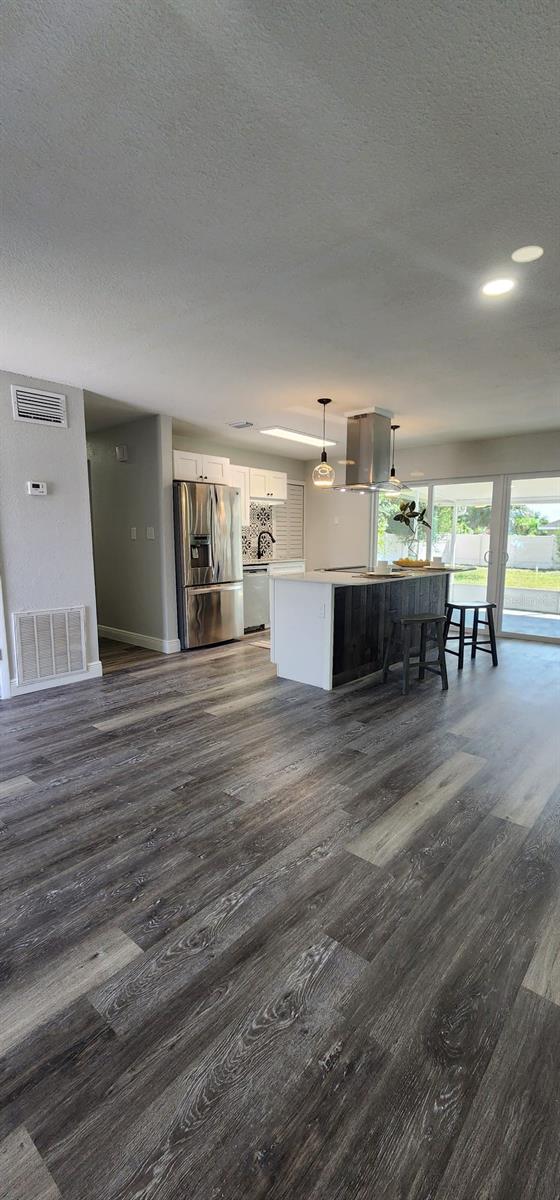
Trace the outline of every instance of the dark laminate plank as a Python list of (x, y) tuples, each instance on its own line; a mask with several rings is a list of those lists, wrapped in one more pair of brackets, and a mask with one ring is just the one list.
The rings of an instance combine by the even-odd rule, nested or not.
[(538, 940), (538, 944), (524, 979), (524, 987), (560, 1006), (560, 898), (556, 897), (551, 905)]
[(445, 1173), (436, 1194), (436, 1200), (471, 1200), (475, 1196), (484, 1196), (486, 1200), (557, 1200), (560, 1182), (560, 1107), (559, 1090), (560, 1068), (560, 1009), (555, 1005), (521, 988)]
[(16, 797), (20, 796), (31, 789), (35, 786), (32, 779), (25, 775), (20, 775), (0, 781), (0, 802)]
[(60, 1193), (25, 1128), (21, 1126), (7, 1137), (0, 1147), (0, 1200), (60, 1200)]
[[(259, 1092), (266, 1096), (288, 1072), (289, 1061), (296, 1071), (316, 1039), (320, 1041), (337, 997), (363, 969), (362, 964), (325, 935), (319, 935), (278, 972), (274, 985), (264, 996), (260, 990), (254, 994), (240, 1017), (202, 1054), (197, 1056), (185, 1074), (180, 1074), (141, 1116), (128, 1127), (125, 1142), (115, 1147), (114, 1138), (108, 1146), (106, 1158), (73, 1159), (69, 1195), (79, 1194), (79, 1180), (86, 1180), (91, 1200), (105, 1196), (109, 1178), (111, 1195), (123, 1199), (154, 1192), (163, 1199), (176, 1196), (178, 1187), (188, 1187), (192, 1194), (203, 1194), (217, 1166), (212, 1145), (221, 1142), (227, 1130), (230, 1154), (236, 1162), (235, 1136), (243, 1138), (244, 1127), (235, 1122), (235, 1109), (250, 1089), (257, 1105)], [(55, 1175), (65, 1190), (68, 1177), (57, 1168)], [(270, 1061), (273, 1053), (278, 1054), (278, 1064)]]
[[(415, 942), (440, 884), (429, 891), (424, 914), (413, 914), (384, 946), (360, 988), (364, 993), (348, 1017), (349, 1035), (341, 1038), (351, 1062), (363, 1039), (393, 1049), (393, 1059), (367, 1100), (354, 1094), (354, 1075), (347, 1077), (347, 1058), (332, 1071), (327, 1100), (310, 1092), (307, 1106), (300, 1107), (298, 1126), (281, 1131), (288, 1161), (283, 1160), (281, 1182), (270, 1190), (270, 1197), (334, 1195), (365, 1196), (373, 1177), (383, 1196), (419, 1198), (433, 1193), (487, 1066), (530, 960), (536, 933), (557, 878), (560, 850), (553, 819), (532, 840), (518, 827), (489, 818), (477, 829), (476, 839), (494, 825), (496, 834), (501, 829), (498, 852), (491, 854), (484, 873), (471, 878), (457, 903), (427, 929), (428, 937)], [(317, 1163), (316, 1131), (326, 1105), (324, 1136), (336, 1144), (327, 1163)], [(470, 895), (471, 920), (467, 931), (461, 916)], [(333, 1106), (332, 1088), (338, 1098)]]
[[(129, 806), (129, 811), (115, 803), (105, 814), (95, 813), (91, 819), (84, 818), (68, 830), (62, 825), (60, 831), (55, 830), (41, 839), (28, 843), (25, 837), (12, 846), (8, 826), (3, 844), (2, 877), (2, 889), (34, 882), (40, 872), (44, 879), (61, 872), (68, 863), (80, 864), (104, 847), (109, 851), (128, 833), (130, 825), (142, 819), (145, 836), (160, 826), (174, 827), (177, 836), (194, 840), (196, 831), (207, 824), (206, 815), (195, 808), (190, 813), (180, 796), (171, 790), (160, 799), (144, 800), (143, 810), (138, 796)], [(214, 801), (214, 812), (222, 813), (234, 811), (238, 806), (234, 798), (219, 794)], [(212, 801), (207, 806), (212, 816)]]
[[(99, 991), (101, 1013), (82, 995), (60, 1007), (0, 1062), (0, 1137), (25, 1127), (65, 1200), (193, 1194), (197, 1200), (367, 1196), (424, 1199), (442, 1186), (468, 1129), (468, 1145), (484, 1137), (489, 1114), (476, 1115), (523, 983), (555, 995), (560, 793), (551, 790), (557, 717), (548, 697), (559, 667), (555, 648), (504, 644), (497, 672), (483, 660), (452, 676), (449, 694), (429, 685), (414, 688), (404, 705), (397, 691), (369, 677), (328, 694), (278, 681), (263, 649), (247, 643), (149, 662), (92, 683), (22, 698), (0, 708), (1, 782), (24, 775), (33, 786), (0, 800), (4, 830), (0, 843), (0, 969), (6, 996), (21, 996), (88, 940), (116, 927), (144, 949), (151, 970), (137, 972), (135, 961), (111, 975)], [(391, 810), (400, 814), (399, 843), (383, 867), (355, 857), (343, 849)], [(531, 1059), (520, 1058), (515, 1075), (523, 1106), (521, 1146), (534, 1110), (539, 1128), (548, 1120)], [(433, 792), (443, 763), (458, 753), (487, 763), (445, 797)], [(158, 713), (102, 732), (93, 726), (152, 703)], [(513, 1136), (508, 1106), (500, 1104), (503, 1068), (497, 1070), (494, 1094), (506, 1146)], [(545, 1136), (536, 1148), (540, 1174), (547, 1184), (554, 1161)], [(408, 821), (402, 797), (418, 788), (425, 798), (421, 823), (413, 798)], [(461, 1186), (471, 1197), (470, 1159), (461, 1152)], [(496, 1197), (509, 1170), (501, 1164)]]
[[(168, 996), (165, 1007), (155, 1007), (132, 1033), (123, 1033), (81, 1069), (80, 1078), (74, 1082), (74, 1103), (71, 1112), (54, 1110), (36, 1090), (21, 1099), (20, 1107), (39, 1144), (57, 1165), (69, 1156), (80, 1162), (88, 1146), (100, 1148), (104, 1141), (114, 1141), (120, 1131), (124, 1139), (131, 1120), (141, 1114), (227, 1027), (245, 1015), (248, 1005), (275, 986), (276, 977), (288, 968), (298, 950), (319, 936), (316, 914), (319, 899), (328, 891), (328, 885), (343, 880), (343, 864), (329, 866), (320, 888), (309, 889), (302, 906), (302, 893), (282, 909), (282, 919), (278, 924), (272, 916), (256, 922), (248, 937), (240, 938), (222, 953), (197, 962), (181, 986)], [(362, 966), (352, 955), (352, 979)], [(97, 1017), (103, 1029), (108, 1027)]]
[(159, 652), (142, 647), (117, 641), (113, 639), (99, 637), (99, 657), (102, 663), (104, 675), (119, 671), (127, 670), (154, 660), (161, 662), (163, 656)]
[(105, 1092), (110, 1072), (103, 1069), (104, 1062), (113, 1063), (116, 1053), (116, 1035), (93, 1008), (86, 997), (82, 996), (30, 1034), (0, 1059), (0, 1102), (4, 1132), (9, 1132), (23, 1122), (33, 1135), (39, 1123), (38, 1114), (48, 1114), (63, 1127), (79, 1118), (79, 1106), (85, 1077), (89, 1082), (88, 1108)]
[[(177, 963), (147, 955), (155, 982), (144, 972), (142, 978), (120, 974), (120, 989), (100, 993), (108, 1005), (107, 1014), (123, 1035), (134, 1017), (138, 1030), (111, 1049), (109, 1065), (101, 1066), (108, 1083), (107, 1100), (95, 1118), (94, 1127), (89, 1119), (71, 1137), (76, 1154), (70, 1156), (79, 1165), (89, 1144), (99, 1145), (99, 1136), (113, 1141), (119, 1128), (124, 1134), (134, 1113), (141, 1114), (149, 1101), (156, 1098), (180, 1070), (184, 1070), (232, 1021), (243, 1020), (248, 1006), (275, 987), (276, 978), (287, 969), (300, 949), (320, 937), (320, 918), (332, 915), (348, 882), (365, 888), (370, 867), (360, 862), (348, 877), (348, 863), (344, 854), (324, 861), (303, 885), (293, 888), (281, 908), (254, 922), (248, 933), (231, 944), (227, 934), (215, 936), (213, 952), (207, 953), (201, 936), (199, 953), (196, 938), (185, 944), (182, 959), (176, 946)], [(41, 1147), (59, 1171), (59, 1162), (68, 1157), (68, 1146), (55, 1145), (55, 1135), (69, 1138), (68, 1126), (47, 1114), (35, 1128)], [(349, 980), (364, 968), (357, 958), (342, 955), (341, 961), (351, 965)], [(144, 1011), (136, 989), (147, 981), (150, 986), (143, 989), (146, 1005)], [(133, 1075), (123, 1071), (124, 1062), (133, 1065)], [(152, 993), (158, 993), (158, 1004), (151, 1004)], [(112, 1073), (115, 1060), (119, 1064), (116, 1077)], [(176, 987), (170, 988), (169, 981), (173, 974)], [(126, 1109), (121, 1102), (126, 1094)]]
[[(482, 945), (483, 913), (502, 896), (501, 880), (520, 846), (523, 831), (491, 820), (498, 840), (489, 839), (489, 829), (479, 829), (462, 855), (428, 893), (425, 906), (411, 915), (385, 944), (360, 983), (333, 1044), (331, 1068), (326, 1078), (316, 1065), (300, 1088), (298, 1109), (287, 1119), (280, 1109), (276, 1124), (267, 1131), (266, 1138), (275, 1144), (274, 1168), (279, 1180), (270, 1189), (271, 1198), (346, 1194), (341, 1189), (355, 1170), (356, 1181), (348, 1196), (367, 1196), (366, 1186), (374, 1177), (389, 1196), (407, 1195), (409, 1159), (414, 1158), (420, 1187), (427, 1182), (423, 1173), (432, 1159), (433, 1146), (416, 1123), (424, 1111), (421, 1099), (427, 1086), (424, 1068), (432, 1064), (416, 1034), (420, 1014), (435, 1005), (445, 976), (460, 946), (468, 957), (475, 935)], [(466, 932), (461, 915), (469, 889), (478, 919)], [(260, 1195), (269, 1194), (270, 1177), (258, 1173)], [(328, 1160), (320, 1157), (323, 1143), (330, 1146)], [(394, 1179), (395, 1193), (390, 1190), (389, 1178)], [(387, 1158), (378, 1156), (385, 1145)], [(373, 1075), (367, 1067), (371, 1055)]]
[[(146, 909), (142, 904), (122, 925), (137, 942), (145, 948), (153, 944), (182, 924), (184, 920), (237, 884), (253, 871), (288, 847), (339, 808), (340, 794), (335, 783), (331, 787), (317, 786), (313, 791), (306, 789), (304, 798), (294, 790), (276, 803), (271, 811), (268, 805), (242, 806), (220, 822), (219, 829), (212, 825), (200, 833), (193, 833), (189, 839), (189, 849), (193, 857), (188, 879), (188, 891), (185, 897), (184, 879), (178, 896), (176, 886), (164, 885), (156, 903)], [(321, 826), (316, 833), (321, 838)]]
[[(299, 845), (290, 854), (277, 858), (268, 871), (259, 872), (248, 884), (225, 896), (222, 902), (212, 906), (156, 943), (138, 962), (136, 968), (126, 969), (89, 994), (94, 1007), (117, 1032), (123, 1032), (141, 1024), (149, 1012), (163, 1007), (179, 990), (184, 988), (217, 957), (240, 939), (244, 954), (252, 938), (259, 937), (272, 926), (278, 931), (297, 914), (300, 920), (312, 913), (319, 927), (339, 906), (346, 887), (368, 893), (371, 886), (370, 865), (357, 864), (354, 868), (346, 854), (329, 852), (329, 839), (316, 843), (306, 847)], [(285, 891), (290, 893), (279, 910), (275, 904)], [(302, 869), (298, 877), (298, 863)]]
[[(432, 816), (423, 822), (416, 835), (411, 837), (404, 849), (393, 858), (387, 868), (377, 868), (375, 885), (366, 904), (352, 895), (348, 896), (340, 913), (328, 930), (332, 937), (371, 960), (394, 930), (401, 919), (426, 897), (433, 883), (450, 865), (464, 846), (468, 850), (469, 839), (491, 811), (495, 802), (495, 787), (491, 770), (487, 769), (475, 774), (474, 779)], [(492, 841), (490, 826), (485, 826), (482, 842), (474, 843), (488, 851)], [(382, 786), (381, 793), (385, 810), (391, 799)]]
[(0, 1004), (0, 1054), (4, 1055), (57, 1013), (64, 1010), (71, 1002), (142, 954), (141, 949), (119, 929), (109, 928), (99, 932), (53, 961), (45, 968), (39, 970), (22, 988), (16, 980), (3, 988)]
[(356, 839), (347, 846), (350, 852), (380, 866), (385, 866), (404, 849), (420, 828), (455, 796), (472, 776), (478, 773), (485, 764), (485, 760), (458, 750), (446, 761), (429, 774), (410, 791), (406, 791), (402, 798), (388, 808)]

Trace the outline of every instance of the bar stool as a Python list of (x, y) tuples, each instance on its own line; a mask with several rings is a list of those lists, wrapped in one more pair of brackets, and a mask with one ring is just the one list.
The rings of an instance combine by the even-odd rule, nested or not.
[[(393, 616), (389, 638), (385, 651), (383, 666), (383, 681), (386, 682), (389, 676), (391, 655), (394, 648), (397, 632), (401, 632), (403, 653), (402, 695), (406, 695), (409, 689), (410, 673), (410, 665), (418, 666), (418, 680), (424, 680), (426, 670), (441, 677), (443, 690), (448, 690), (448, 680), (445, 653), (445, 644), (444, 629), (447, 616), (434, 614), (422, 614), (412, 616)], [(429, 640), (436, 641), (438, 649), (437, 658), (429, 660), (426, 657), (427, 651), (428, 631), (430, 626), (435, 626), (435, 635)], [(419, 627), (420, 631), (419, 655), (414, 654), (414, 660), (411, 664), (411, 643), (413, 630)]]
[[(460, 604), (448, 602), (446, 606), (446, 617), (444, 637), (447, 652), (458, 658), (458, 670), (463, 669), (465, 646), (471, 646), (471, 659), (475, 659), (478, 649), (491, 654), (493, 666), (498, 666), (498, 660), (493, 611), (497, 606), (493, 604)], [(466, 631), (466, 615), (468, 611), (473, 611), (472, 635), (468, 637)], [(489, 634), (489, 638), (483, 641), (478, 639), (479, 624), (487, 626)], [(458, 651), (450, 649), (447, 643), (455, 640), (459, 642)], [(449, 635), (450, 626), (459, 629), (459, 635)], [(453, 620), (454, 609), (459, 611), (459, 621)], [(479, 615), (481, 610), (486, 610), (486, 620), (482, 619)]]

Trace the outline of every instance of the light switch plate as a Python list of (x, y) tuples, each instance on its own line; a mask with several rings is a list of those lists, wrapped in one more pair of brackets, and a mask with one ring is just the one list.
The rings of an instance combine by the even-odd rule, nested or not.
[(150, 526), (146, 526), (146, 540), (155, 540), (155, 531), (154, 527)]
[(135, 526), (131, 526), (130, 529), (130, 534), (131, 540), (136, 540), (137, 538), (137, 530)]

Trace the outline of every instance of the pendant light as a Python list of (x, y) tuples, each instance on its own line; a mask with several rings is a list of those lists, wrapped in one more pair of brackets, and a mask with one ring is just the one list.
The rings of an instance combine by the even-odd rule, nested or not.
[(391, 425), (392, 439), (392, 462), (389, 481), (384, 485), (381, 486), (379, 490), (386, 492), (402, 491), (404, 486), (398, 478), (396, 474), (395, 463), (395, 446), (396, 432), (400, 427), (400, 425), (395, 424)]
[(327, 488), (332, 488), (335, 480), (335, 470), (327, 461), (327, 454), (325, 446), (325, 414), (326, 406), (331, 403), (331, 398), (322, 398), (317, 401), (323, 408), (323, 449), (321, 453), (321, 462), (314, 467), (312, 474), (312, 479), (313, 483), (316, 487)]

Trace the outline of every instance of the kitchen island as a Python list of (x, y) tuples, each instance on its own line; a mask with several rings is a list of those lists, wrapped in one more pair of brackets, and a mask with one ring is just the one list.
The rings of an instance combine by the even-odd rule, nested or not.
[[(424, 613), (443, 614), (447, 600), (450, 570), (443, 569), (408, 571), (401, 576), (366, 577), (359, 571), (338, 572), (314, 571), (288, 575), (278, 574), (270, 580), (271, 596), (271, 660), (276, 664), (278, 676), (328, 690), (381, 669), (392, 617)], [(391, 662), (400, 662), (400, 648), (397, 640)]]

